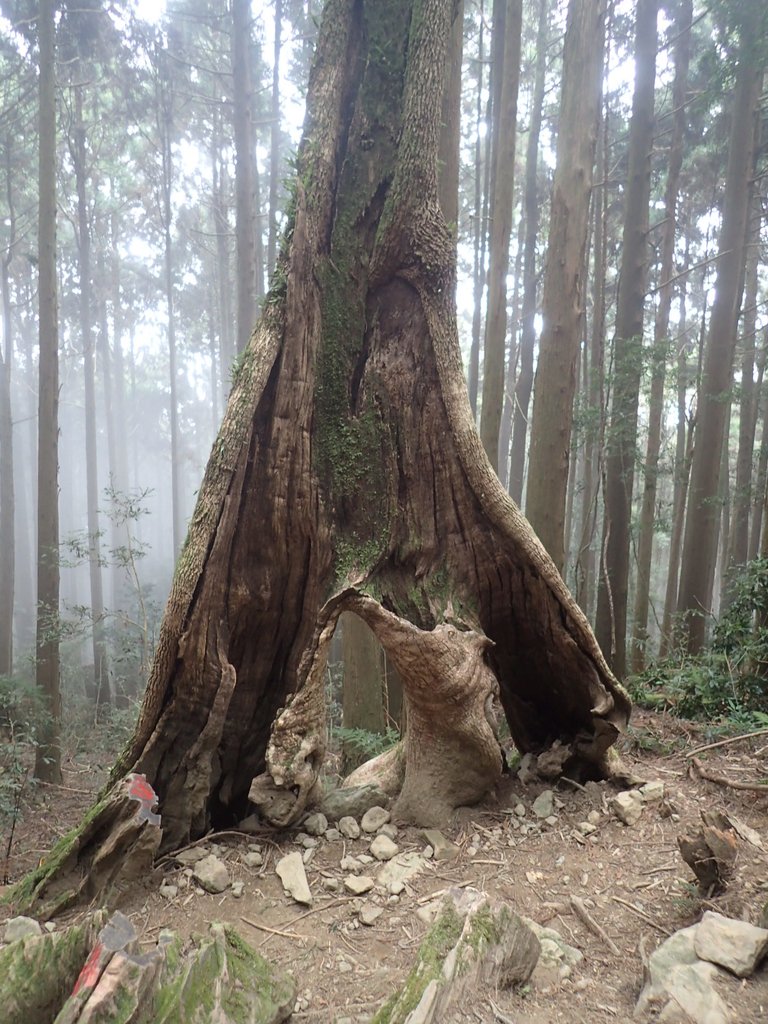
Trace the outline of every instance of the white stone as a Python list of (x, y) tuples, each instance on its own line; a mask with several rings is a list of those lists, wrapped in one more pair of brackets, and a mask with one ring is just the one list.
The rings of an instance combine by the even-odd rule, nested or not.
[(381, 908), (366, 903), (359, 911), (359, 917), (360, 923), (366, 926), (372, 926), (378, 918), (382, 915), (383, 911)]
[(230, 883), (229, 874), (225, 865), (215, 854), (210, 854), (195, 864), (193, 871), (193, 878), (205, 891), (215, 894), (223, 892)]
[(340, 831), (336, 828), (328, 828), (324, 834), (324, 838), (329, 842), (337, 842), (342, 839), (342, 835)]
[(631, 826), (637, 823), (642, 814), (643, 806), (642, 799), (633, 791), (625, 791), (616, 795), (610, 802), (610, 807), (615, 816), (627, 826)]
[(308, 905), (312, 903), (312, 898), (301, 854), (296, 851), (281, 858), (277, 863), (275, 867), (276, 872), (280, 878), (285, 889), (296, 902)]
[(399, 847), (389, 838), (385, 835), (380, 834), (372, 841), (370, 849), (371, 853), (378, 861), (389, 861), (399, 853)]
[(352, 840), (358, 839), (360, 835), (360, 827), (356, 819), (350, 816), (345, 816), (340, 819), (338, 823), (338, 831), (346, 838)]
[[(428, 845), (432, 848), (434, 859), (438, 861), (446, 861), (453, 860), (459, 857), (461, 849), (458, 845), (447, 838), (439, 830), (429, 829), (424, 829), (421, 833)], [(501, 831), (498, 837), (501, 838)]]
[(320, 837), (327, 831), (329, 824), (325, 815), (319, 812), (316, 812), (309, 815), (303, 824), (305, 831), (311, 836)]
[(386, 823), (380, 827), (377, 834), (385, 836), (391, 840), (394, 841), (397, 837), (399, 830), (396, 825), (390, 822), (391, 823)]
[(384, 808), (379, 806), (375, 806), (367, 810), (363, 816), (360, 824), (363, 831), (370, 834), (375, 834), (379, 829), (383, 825), (390, 821), (390, 812)]
[(518, 817), (523, 819), (526, 815), (526, 808), (522, 803), (518, 803), (514, 808), (514, 814)]
[(178, 863), (187, 866), (194, 865), (211, 854), (211, 850), (203, 846), (192, 847), (192, 848), (180, 851), (174, 855), (174, 860)]
[(38, 921), (29, 917), (23, 916), (18, 916), (7, 921), (4, 930), (3, 941), (9, 943), (16, 941), (30, 935), (38, 936), (42, 934), (42, 929)]
[(362, 865), (358, 858), (351, 855), (347, 855), (341, 859), (340, 865), (341, 871), (359, 873), (362, 869)]
[(171, 900), (177, 896), (178, 892), (178, 888), (176, 885), (168, 884), (164, 884), (159, 887), (159, 894), (166, 899)]
[(425, 865), (421, 856), (417, 852), (400, 853), (381, 867), (377, 874), (378, 884), (386, 888), (393, 882), (405, 883), (425, 869)]
[(239, 899), (243, 897), (244, 892), (245, 884), (241, 879), (232, 883), (231, 890), (233, 898)]
[(663, 800), (665, 793), (664, 783), (657, 780), (647, 782), (640, 788), (639, 793), (643, 801), (648, 804), (660, 802)]
[(545, 819), (552, 815), (554, 808), (554, 794), (552, 790), (544, 790), (534, 801), (532, 807), (534, 814), (541, 819)]
[(359, 863), (366, 866), (375, 863), (374, 858), (368, 854), (362, 853), (356, 855)]
[(600, 812), (596, 810), (591, 810), (587, 816), (587, 821), (591, 824), (596, 826), (600, 824), (602, 817)]
[(244, 855), (243, 862), (248, 868), (256, 868), (263, 865), (263, 856), (261, 852), (251, 851)]
[(695, 952), (699, 958), (723, 967), (741, 979), (752, 974), (768, 951), (768, 930), (754, 926), (744, 921), (729, 918), (714, 912), (706, 911), (697, 929), (694, 941)]
[(373, 879), (368, 876), (361, 876), (349, 875), (344, 880), (344, 884), (348, 891), (355, 895), (361, 895), (373, 889), (375, 883)]
[(391, 896), (397, 897), (404, 892), (405, 888), (404, 882), (397, 880), (389, 883), (387, 889)]

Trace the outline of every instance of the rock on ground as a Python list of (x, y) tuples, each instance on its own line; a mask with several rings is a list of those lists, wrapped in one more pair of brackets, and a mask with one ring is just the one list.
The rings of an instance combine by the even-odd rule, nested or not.
[(209, 854), (193, 866), (193, 877), (204, 890), (210, 893), (217, 894), (223, 892), (229, 885), (230, 881), (229, 874), (225, 865), (220, 859), (213, 854)]
[(389, 822), (390, 818), (390, 812), (383, 807), (379, 806), (373, 806), (363, 814), (360, 824), (363, 831), (370, 834), (376, 833), (380, 827)]
[(695, 953), (701, 959), (725, 968), (740, 978), (748, 977), (754, 972), (768, 951), (768, 930), (756, 927), (746, 922), (729, 918), (715, 912), (707, 911), (696, 929), (694, 940)]
[(712, 964), (701, 961), (695, 952), (695, 937), (699, 924), (677, 931), (649, 956), (645, 985), (636, 1004), (635, 1017), (640, 1018), (650, 1015), (655, 1019), (660, 1012), (662, 1021), (679, 1019), (681, 1014), (693, 1024), (727, 1024), (729, 1019), (726, 1006), (714, 987), (714, 982), (720, 972)]
[(312, 897), (308, 882), (304, 865), (301, 854), (296, 851), (281, 858), (276, 865), (275, 869), (282, 882), (284, 887), (295, 901), (307, 905), (312, 904)]
[(7, 943), (11, 943), (30, 935), (38, 936), (42, 934), (42, 930), (38, 921), (32, 918), (21, 916), (9, 919), (6, 924), (3, 935), (3, 942)]

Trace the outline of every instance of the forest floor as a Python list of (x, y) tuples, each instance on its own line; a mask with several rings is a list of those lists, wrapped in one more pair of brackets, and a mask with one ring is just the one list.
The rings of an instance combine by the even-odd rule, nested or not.
[[(458, 857), (447, 862), (420, 856), (420, 869), (398, 897), (377, 888), (362, 898), (344, 895), (342, 857), (368, 853), (371, 836), (353, 840), (319, 841), (305, 867), (314, 899), (309, 909), (286, 895), (273, 867), (281, 855), (298, 849), (295, 833), (210, 836), (204, 841), (226, 864), (232, 881), (244, 882), (239, 899), (229, 889), (217, 896), (204, 893), (190, 878), (190, 871), (167, 859), (144, 889), (137, 888), (123, 907), (147, 945), (153, 945), (162, 927), (186, 935), (206, 932), (209, 921), (229, 922), (263, 955), (293, 974), (300, 994), (293, 1021), (364, 1022), (404, 981), (429, 925), (430, 912), (449, 888), (472, 886), (558, 933), (584, 956), (569, 972), (536, 975), (522, 990), (479, 992), (473, 1002), (452, 1014), (449, 1021), (527, 1024), (629, 1022), (643, 981), (643, 961), (666, 936), (697, 921), (706, 908), (756, 923), (768, 898), (768, 790), (742, 790), (709, 782), (691, 773), (689, 751), (706, 741), (700, 725), (638, 711), (620, 748), (627, 767), (645, 781), (662, 781), (666, 801), (646, 806), (638, 823), (628, 828), (606, 810), (614, 789), (606, 783), (581, 789), (562, 784), (555, 786), (555, 811), (548, 824), (533, 814), (532, 802), (551, 783), (522, 784), (516, 775), (507, 776), (491, 802), (461, 811), (445, 835), (460, 846)], [(82, 754), (67, 763), (64, 787), (36, 789), (25, 802), (15, 837), (10, 880), (20, 877), (66, 829), (75, 823), (104, 778), (105, 767), (90, 765)], [(700, 811), (718, 809), (755, 830), (754, 842), (741, 841), (735, 875), (724, 895), (704, 900), (678, 851), (677, 837), (701, 827)], [(719, 746), (699, 755), (706, 769), (743, 785), (766, 782), (768, 735)], [(747, 1024), (768, 1019), (768, 964), (750, 979), (727, 979), (719, 989), (735, 1024)], [(579, 896), (614, 946), (591, 932), (571, 910), (570, 896)], [(394, 840), (402, 852), (424, 853), (425, 841), (418, 828), (402, 827)], [(361, 904), (383, 911), (369, 927), (359, 921)], [(591, 813), (597, 831), (585, 838), (576, 828)], [(249, 867), (245, 859), (258, 843), (264, 859), (260, 866)], [(375, 876), (380, 864), (364, 868)]]

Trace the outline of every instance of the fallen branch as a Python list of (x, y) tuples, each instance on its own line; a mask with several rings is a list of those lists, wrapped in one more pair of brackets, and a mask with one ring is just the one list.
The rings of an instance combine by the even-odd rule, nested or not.
[(596, 937), (600, 938), (614, 955), (619, 956), (621, 952), (616, 945), (601, 926), (596, 922), (587, 909), (583, 901), (578, 896), (570, 895), (570, 905), (576, 915), (582, 922)]
[(241, 919), (247, 924), (259, 930), (267, 932), (271, 936), (277, 935), (294, 940), (301, 940), (306, 937), (295, 933), (272, 928), (252, 920), (242, 915)]
[(694, 758), (698, 754), (713, 749), (755, 737), (768, 734), (768, 728), (764, 728), (759, 730), (745, 734), (727, 738), (702, 746), (696, 748), (685, 755), (686, 759)]
[(622, 905), (648, 924), (669, 938), (673, 934), (668, 930), (656, 922), (648, 915), (627, 901), (618, 896), (612, 895), (612, 900)]
[(711, 771), (705, 768), (697, 757), (693, 756), (691, 760), (694, 767), (701, 777), (706, 780), (735, 790), (755, 792), (764, 792), (768, 791), (768, 783), (749, 783), (732, 780)]

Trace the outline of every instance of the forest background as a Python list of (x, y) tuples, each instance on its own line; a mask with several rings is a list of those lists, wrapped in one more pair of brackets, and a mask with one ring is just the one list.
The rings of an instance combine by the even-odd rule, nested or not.
[[(767, 289), (765, 266), (765, 68), (768, 61), (768, 17), (759, 0), (660, 3), (656, 0), (465, 0), (453, 51), (459, 156), (455, 219), (459, 275), (457, 309), (470, 398), (485, 448), (502, 482), (526, 513), (591, 622), (613, 669), (640, 699), (744, 726), (768, 723), (768, 598), (766, 509), (768, 472)], [(236, 364), (268, 288), (294, 183), (292, 166), (319, 13), (318, 0), (175, 0), (167, 4), (6, 0), (0, 3), (0, 283), (3, 292), (0, 391), (0, 697), (12, 753), (4, 777), (18, 794), (17, 740), (38, 738), (37, 775), (56, 777), (61, 715), (82, 740), (86, 724), (130, 731), (146, 678), (163, 603)], [(383, 732), (397, 715), (357, 716), (349, 708), (343, 725)]]

